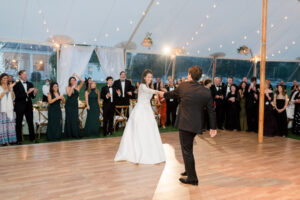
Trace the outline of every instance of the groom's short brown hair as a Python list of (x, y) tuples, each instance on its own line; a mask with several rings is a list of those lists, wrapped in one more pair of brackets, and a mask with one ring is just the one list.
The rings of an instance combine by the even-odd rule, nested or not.
[(201, 78), (202, 74), (202, 69), (198, 66), (193, 66), (189, 68), (188, 72), (191, 76), (194, 81), (197, 81)]

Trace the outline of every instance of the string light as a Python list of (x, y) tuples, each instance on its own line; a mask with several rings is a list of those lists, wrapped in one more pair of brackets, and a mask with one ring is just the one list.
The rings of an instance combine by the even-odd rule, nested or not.
[(45, 26), (47, 24), (46, 20), (44, 20), (43, 23)]
[(97, 38), (94, 38), (95, 43), (97, 40)]
[(219, 48), (222, 48), (224, 46), (221, 44), (220, 43)]
[(197, 50), (197, 53), (200, 54), (200, 50)]
[(187, 55), (190, 55), (190, 52), (187, 52)]
[(271, 24), (271, 28), (275, 27), (274, 26), (274, 24)]
[(257, 30), (256, 33), (259, 34), (260, 34), (260, 30)]
[(38, 13), (41, 14), (42, 14), (42, 10), (39, 10)]
[(48, 27), (46, 30), (47, 34), (49, 31)]
[(192, 37), (191, 40), (194, 40), (194, 37)]
[(211, 48), (208, 48), (208, 51), (211, 51)]
[(157, 0), (156, 5), (159, 5), (161, 3), (158, 1)]
[(107, 33), (106, 32), (105, 37), (109, 37), (109, 34)]
[(276, 55), (273, 54), (270, 56), (274, 57)]
[(117, 26), (116, 31), (120, 31), (120, 28), (118, 27)]
[(235, 44), (235, 41), (230, 42), (233, 44)]
[(146, 14), (145, 10), (143, 13), (142, 11), (142, 15), (146, 15)]
[(208, 19), (211, 17), (207, 14), (206, 17)]
[(129, 23), (132, 25), (133, 23), (133, 21), (131, 19)]
[(247, 40), (247, 36), (242, 37), (245, 39), (243, 40)]
[(195, 34), (198, 35), (198, 31), (196, 31)]
[(204, 26), (204, 24), (200, 24), (200, 27), (203, 28)]
[(190, 43), (186, 42), (186, 46), (190, 45), (188, 44)]
[(284, 19), (287, 20), (288, 18), (288, 16), (285, 16)]
[(216, 4), (213, 4), (213, 8), (216, 8), (217, 7)]
[(292, 44), (295, 45), (297, 43), (294, 41), (292, 41)]
[(285, 50), (288, 50), (288, 46), (285, 46)]
[(279, 54), (282, 52), (279, 50), (278, 53)]

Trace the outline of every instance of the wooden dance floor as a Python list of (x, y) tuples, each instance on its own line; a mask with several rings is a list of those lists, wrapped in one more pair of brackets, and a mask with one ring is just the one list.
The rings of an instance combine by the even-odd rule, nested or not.
[(120, 138), (95, 139), (42, 144), (4, 147), (0, 148), (0, 200), (48, 200), (57, 199), (64, 200), (68, 199), (89, 200), (146, 200), (150, 199), (161, 200), (211, 200), (228, 199), (233, 200), (254, 199), (271, 200), (300, 199), (300, 141), (277, 137), (264, 139), (264, 144), (257, 144), (257, 135), (252, 133), (228, 132), (223, 131), (215, 138), (209, 138), (208, 133), (196, 138), (194, 150), (199, 181), (199, 186), (189, 186), (181, 184), (178, 180), (180, 172), (184, 169), (178, 137), (178, 133), (165, 133), (161, 134), (167, 158), (166, 163), (154, 165), (138, 165), (126, 162), (114, 162), (113, 159), (118, 147)]

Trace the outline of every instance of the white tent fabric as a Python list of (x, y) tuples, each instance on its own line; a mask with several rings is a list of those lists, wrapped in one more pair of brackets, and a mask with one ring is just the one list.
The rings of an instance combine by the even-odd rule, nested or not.
[(66, 93), (65, 88), (68, 84), (68, 80), (70, 76), (74, 73), (78, 74), (80, 76), (83, 74), (87, 66), (94, 48), (95, 47), (84, 46), (62, 45), (60, 58), (59, 63), (57, 70), (57, 79), (61, 93), (65, 94)]
[(124, 52), (124, 50), (120, 48), (97, 48), (96, 51), (97, 56), (98, 56), (101, 67), (102, 68), (105, 75), (108, 76), (112, 76), (114, 79), (115, 80), (119, 78), (119, 75), (121, 71), (125, 71)]
[[(241, 45), (247, 45), (255, 55), (260, 54), (262, 0), (211, 0), (207, 1), (193, 0), (155, 0), (154, 4), (132, 40), (137, 46), (137, 50), (148, 50), (140, 44), (148, 31), (152, 33), (153, 44), (151, 51), (160, 52), (165, 45), (173, 47), (184, 47), (187, 55), (207, 56), (215, 52), (224, 52), (229, 58), (246, 58), (236, 52)], [(76, 44), (85, 44), (99, 46), (111, 47), (128, 40), (147, 7), (150, 0), (130, 0), (124, 1), (110, 0), (87, 0), (83, 1), (75, 0), (0, 0), (1, 9), (0, 16), (0, 40), (6, 39), (10, 40), (44, 42), (51, 36), (64, 35), (73, 39)], [(294, 59), (300, 56), (300, 0), (273, 0), (268, 2), (268, 23), (267, 46), (267, 57), (277, 59)]]

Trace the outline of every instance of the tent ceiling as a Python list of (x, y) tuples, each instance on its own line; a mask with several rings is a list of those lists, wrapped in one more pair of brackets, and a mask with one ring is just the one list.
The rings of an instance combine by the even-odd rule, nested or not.
[[(243, 58), (247, 57), (237, 53), (237, 49), (242, 45), (246, 45), (251, 48), (254, 54), (259, 54), (260, 49), (261, 9), (262, 2), (258, 0), (209, 0), (205, 1), (193, 0), (156, 0), (133, 40), (139, 50), (147, 50), (141, 44), (147, 32), (151, 32), (154, 44), (150, 50), (159, 51), (166, 45), (174, 47), (185, 47), (185, 53), (192, 55), (207, 56), (215, 52), (224, 52), (226, 57)], [(14, 40), (44, 42), (51, 36), (58, 35), (64, 35), (69, 37), (77, 44), (86, 44), (112, 47), (120, 43), (128, 40), (130, 36), (150, 1), (146, 0), (67, 0), (0, 0), (1, 9), (0, 16), (0, 39), (4, 38)], [(268, 18), (267, 57), (277, 59), (294, 59), (300, 56), (300, 2), (296, 0), (269, 0)]]

